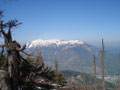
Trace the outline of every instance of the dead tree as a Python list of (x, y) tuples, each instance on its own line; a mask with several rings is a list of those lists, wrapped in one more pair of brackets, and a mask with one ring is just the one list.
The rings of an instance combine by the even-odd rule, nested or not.
[(94, 62), (94, 81), (95, 85), (94, 86), (95, 90), (97, 90), (97, 86), (96, 77), (96, 56), (94, 54), (93, 64)]
[(54, 64), (55, 66), (55, 71), (58, 72), (58, 61), (56, 60)]
[(102, 90), (105, 90), (104, 83), (104, 53), (105, 55), (104, 46), (104, 40), (102, 38), (102, 50), (100, 51), (101, 59), (101, 64), (102, 76)]
[[(21, 23), (18, 22), (18, 20), (12, 20), (6, 23), (2, 22), (4, 21), (0, 19), (0, 33), (3, 35), (4, 43), (3, 45), (0, 45), (0, 47), (5, 48), (7, 52), (7, 56), (8, 62), (7, 60), (8, 66), (7, 70), (12, 83), (12, 90), (18, 90), (18, 86), (17, 82), (18, 83), (17, 79), (18, 75), (18, 70), (21, 59), (20, 53), (18, 52), (21, 52), (25, 49), (26, 45), (25, 45), (21, 48), (20, 44), (16, 41), (12, 39), (11, 30), (12, 28), (17, 26), (21, 24)], [(2, 14), (2, 13), (0, 14), (1, 16)], [(6, 31), (7, 29), (7, 33)]]
[(89, 90), (93, 90), (93, 85), (92, 78), (90, 78), (89, 81)]

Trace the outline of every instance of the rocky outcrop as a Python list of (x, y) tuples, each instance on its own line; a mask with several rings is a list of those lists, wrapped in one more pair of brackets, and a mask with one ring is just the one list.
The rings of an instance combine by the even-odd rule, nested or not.
[(10, 80), (6, 71), (2, 70), (0, 70), (0, 90), (11, 90), (11, 86), (10, 88), (11, 84), (10, 86)]

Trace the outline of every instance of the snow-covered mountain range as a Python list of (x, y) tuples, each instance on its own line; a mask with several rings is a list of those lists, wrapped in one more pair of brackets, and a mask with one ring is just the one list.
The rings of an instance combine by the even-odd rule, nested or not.
[(52, 45), (56, 46), (69, 45), (76, 45), (74, 44), (79, 45), (84, 44), (84, 42), (79, 40), (71, 40), (67, 41), (63, 40), (47, 40), (37, 39), (39, 40), (35, 40), (29, 43), (27, 43), (27, 48), (30, 48), (38, 46), (42, 47), (43, 46), (48, 46)]

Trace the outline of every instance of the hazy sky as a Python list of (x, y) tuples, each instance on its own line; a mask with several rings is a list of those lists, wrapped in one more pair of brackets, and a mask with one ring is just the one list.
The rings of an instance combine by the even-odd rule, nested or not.
[(68, 40), (73, 39), (77, 39), (88, 42), (97, 42), (101, 41), (101, 38), (104, 38), (105, 41), (110, 43), (113, 42), (119, 43), (120, 41), (120, 0), (18, 0), (11, 2), (4, 3), (3, 0), (0, 0), (0, 9), (4, 10), (4, 19), (8, 20), (13, 19), (17, 19), (23, 23), (22, 25), (14, 30), (13, 35), (15, 39), (22, 43), (29, 42), (36, 39), (63, 39)]

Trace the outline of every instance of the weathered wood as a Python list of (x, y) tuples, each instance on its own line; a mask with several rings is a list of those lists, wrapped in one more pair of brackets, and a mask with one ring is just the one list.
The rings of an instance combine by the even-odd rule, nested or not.
[[(18, 86), (17, 84), (18, 82), (17, 78), (18, 80), (18, 70), (20, 62), (20, 57), (19, 50), (18, 52), (15, 48), (11, 48), (9, 49), (8, 49), (7, 53), (8, 51), (8, 70), (11, 80), (12, 78), (13, 83), (13, 87), (14, 89), (12, 90), (17, 90)], [(12, 46), (11, 45), (11, 47), (12, 47)], [(12, 49), (13, 49), (13, 50), (12, 51)]]
[(94, 86), (95, 90), (97, 90), (97, 86), (96, 77), (96, 56), (94, 54), (93, 64), (94, 62), (94, 81), (95, 85)]
[[(2, 33), (4, 40), (4, 45), (1, 45), (1, 47), (5, 47), (7, 52), (8, 67), (8, 73), (11, 80), (12, 88), (12, 90), (18, 90), (18, 70), (21, 58), (20, 54), (19, 53), (19, 52), (24, 50), (26, 46), (25, 44), (22, 48), (21, 48), (20, 44), (17, 42), (12, 40), (11, 29), (13, 27), (18, 25), (19, 24), (18, 21), (11, 21), (5, 24), (4, 25), (2, 20), (1, 22), (0, 20), (0, 30), (1, 28), (0, 32)], [(5, 26), (6, 25), (7, 28), (8, 26), (8, 33), (5, 33), (4, 31), (4, 27), (2, 26)]]
[(6, 71), (2, 70), (0, 70), (0, 90), (12, 90), (11, 87), (11, 85), (9, 77)]
[(102, 38), (102, 44), (101, 57), (101, 62), (102, 68), (101, 66), (102, 74), (102, 90), (105, 90), (104, 83), (104, 51), (105, 53), (104, 48), (104, 40)]

